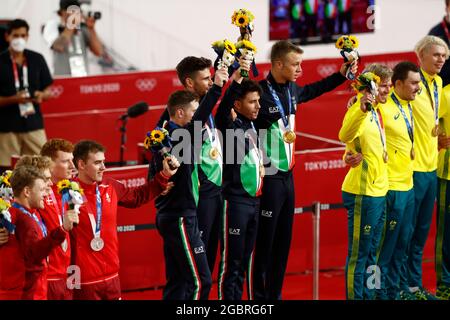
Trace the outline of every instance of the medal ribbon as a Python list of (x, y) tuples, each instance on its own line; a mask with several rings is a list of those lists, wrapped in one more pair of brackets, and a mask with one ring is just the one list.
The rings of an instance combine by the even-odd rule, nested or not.
[(269, 80), (267, 78), (267, 84), (273, 98), (278, 108), (282, 118), (284, 125), (288, 131), (290, 131), (290, 127), (289, 118), (292, 111), (293, 101), (293, 97), (292, 97), (288, 86), (287, 88), (287, 92), (289, 104), (288, 112), (287, 116), (285, 113), (282, 104), (278, 95), (271, 84)]
[(432, 96), (430, 88), (421, 70), (420, 72), (421, 80), (426, 88), (430, 99), (431, 101), (432, 107), (434, 111), (435, 121), (435, 125), (439, 125), (439, 118), (438, 114), (439, 110), (439, 102), (438, 89), (437, 84), (435, 79), (433, 80), (434, 88), (434, 103)]
[(412, 108), (410, 104), (411, 103), (408, 103), (408, 107), (411, 119), (411, 124), (409, 121), (404, 111), (400, 102), (393, 92), (391, 95), (391, 97), (396, 104), (402, 115), (404, 119), (410, 139), (412, 143), (413, 148), (414, 146), (414, 121)]
[(384, 153), (385, 152), (387, 152), (386, 147), (386, 138), (385, 134), (384, 125), (382, 121), (381, 113), (380, 112), (378, 108), (376, 113), (373, 107), (371, 111), (371, 112), (374, 119), (377, 125), (379, 131), (382, 144)]
[(46, 237), (48, 233), (47, 230), (47, 229), (43, 221), (42, 221), (33, 213), (31, 213), (18, 203), (13, 203), (13, 207), (20, 210), (21, 211), (25, 214), (34, 219), (36, 223), (38, 223), (43, 235), (43, 237)]
[(98, 185), (96, 185), (96, 202), (97, 216), (96, 221), (93, 215), (94, 214), (89, 214), (89, 216), (93, 232), (95, 238), (100, 238), (101, 229), (102, 209), (102, 203), (101, 196), (99, 190)]

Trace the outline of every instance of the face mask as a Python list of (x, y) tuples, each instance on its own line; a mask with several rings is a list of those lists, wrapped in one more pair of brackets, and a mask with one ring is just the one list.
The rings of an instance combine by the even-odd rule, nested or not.
[(27, 41), (23, 38), (16, 38), (11, 41), (11, 47), (14, 51), (19, 52), (23, 52), (25, 49)]

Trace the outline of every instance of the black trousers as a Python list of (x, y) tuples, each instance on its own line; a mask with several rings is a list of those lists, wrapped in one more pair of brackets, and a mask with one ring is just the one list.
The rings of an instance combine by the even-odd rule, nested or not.
[(156, 225), (159, 232), (163, 239), (166, 271), (166, 285), (163, 292), (163, 300), (207, 300), (211, 287), (212, 282), (207, 260), (205, 248), (201, 239), (196, 216), (188, 217), (171, 217), (158, 214), (156, 220)]
[(219, 300), (242, 300), (244, 278), (247, 276), (247, 285), (250, 301), (252, 298), (250, 283), (251, 279), (251, 257), (254, 250), (258, 225), (259, 207), (259, 199), (251, 203), (245, 203), (232, 200), (226, 201), (224, 207), (223, 223), (221, 247), (221, 258), (219, 280)]
[(214, 268), (217, 255), (218, 246), (221, 227), (221, 219), (224, 203), (222, 194), (218, 194), (217, 196), (209, 198), (203, 198), (201, 193), (197, 210), (198, 223), (202, 241), (205, 245), (206, 252), (209, 268), (212, 275)]
[(264, 182), (261, 201), (261, 210), (255, 252), (253, 274), (253, 292), (255, 300), (281, 300), (281, 294), (290, 247), (292, 235), (293, 220), (295, 207), (295, 196), (293, 175), (292, 172), (285, 177), (279, 178), (266, 178)]

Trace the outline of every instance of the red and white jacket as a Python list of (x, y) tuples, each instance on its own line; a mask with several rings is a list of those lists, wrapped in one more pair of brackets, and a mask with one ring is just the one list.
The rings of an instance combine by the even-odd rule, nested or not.
[[(8, 242), (0, 246), (0, 300), (20, 300), (22, 297), (23, 289), (25, 282), (25, 263), (20, 248), (19, 243), (16, 238), (15, 234), (9, 234)], [(16, 225), (16, 209), (10, 209), (9, 211), (11, 215), (11, 222)]]
[(97, 216), (96, 199), (96, 189), (97, 183), (89, 185), (77, 180), (83, 190), (87, 201), (80, 208), (79, 225), (71, 231), (72, 259), (72, 264), (78, 266), (81, 272), (81, 285), (88, 285), (94, 284), (117, 277), (119, 270), (119, 254), (117, 228), (117, 205), (129, 208), (136, 208), (148, 202), (160, 194), (164, 190), (169, 180), (159, 172), (153, 180), (142, 186), (133, 188), (128, 187), (114, 179), (107, 178), (98, 186), (101, 198), (102, 212), (100, 236), (104, 243), (104, 248), (100, 251), (96, 252), (91, 247), (91, 242), (94, 237), (94, 231), (88, 214), (92, 214), (96, 221)]
[[(67, 279), (67, 269), (70, 265), (71, 260), (70, 259), (70, 237), (67, 233), (64, 246), (62, 244), (54, 248), (50, 253), (48, 260), (48, 281), (63, 280)], [(57, 186), (53, 184), (52, 189), (53, 194), (46, 197), (44, 201), (45, 207), (43, 210), (39, 210), (39, 212), (46, 225), (48, 230), (51, 231), (61, 226), (62, 222), (62, 209), (61, 196), (58, 192)], [(64, 248), (66, 244), (68, 249), (64, 252)]]
[[(16, 228), (15, 233), (22, 255), (25, 265), (25, 281), (23, 291), (22, 299), (27, 300), (47, 300), (47, 273), (48, 267), (47, 262), (47, 258), (52, 250), (63, 242), (68, 233), (61, 227), (49, 231), (45, 238), (40, 226), (34, 219), (16, 208), (11, 208), (10, 211), (15, 212), (16, 218)], [(38, 219), (42, 221), (39, 212), (34, 211)], [(31, 213), (34, 213), (29, 208), (24, 208)]]

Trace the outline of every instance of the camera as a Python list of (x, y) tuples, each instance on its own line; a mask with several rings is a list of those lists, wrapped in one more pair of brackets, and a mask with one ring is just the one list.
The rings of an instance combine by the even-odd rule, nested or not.
[(96, 20), (100, 20), (101, 18), (101, 12), (97, 11), (88, 11), (86, 15), (89, 18), (93, 17)]

